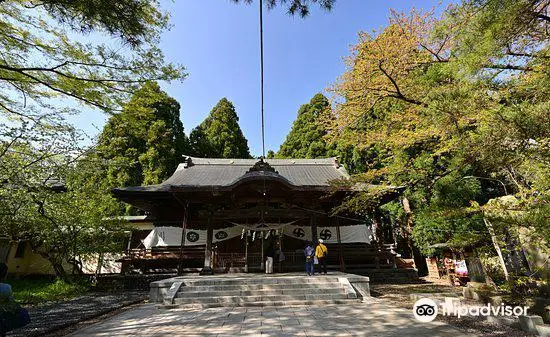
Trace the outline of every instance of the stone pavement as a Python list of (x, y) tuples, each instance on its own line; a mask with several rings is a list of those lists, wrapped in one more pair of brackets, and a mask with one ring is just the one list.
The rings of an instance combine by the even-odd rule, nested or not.
[(146, 304), (71, 334), (74, 337), (109, 336), (121, 337), (162, 336), (342, 336), (465, 336), (462, 332), (442, 322), (420, 323), (414, 318), (412, 311), (393, 307), (390, 301), (370, 299), (363, 303), (340, 305), (281, 307), (234, 307), (199, 309), (188, 309), (184, 308), (168, 309), (160, 308), (154, 304)]

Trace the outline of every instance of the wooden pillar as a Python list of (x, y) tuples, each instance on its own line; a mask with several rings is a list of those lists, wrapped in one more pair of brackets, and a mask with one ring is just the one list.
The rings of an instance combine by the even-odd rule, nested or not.
[(129, 231), (128, 243), (127, 248), (127, 252), (129, 252), (131, 248), (132, 237), (133, 231)]
[(248, 229), (247, 229), (244, 236), (245, 240), (245, 265), (244, 267), (245, 273), (248, 273), (248, 251), (249, 239), (248, 235), (249, 233)]
[(339, 254), (340, 266), (340, 270), (341, 272), (345, 272), (345, 266), (343, 252), (341, 240), (341, 234), (340, 230), (339, 221), (337, 217), (336, 219), (336, 225), (337, 235), (337, 239)]
[(312, 234), (312, 241), (313, 245), (315, 245), (318, 239), (317, 230), (316, 219), (313, 215), (310, 219), (310, 223)]
[(377, 207), (374, 212), (374, 216), (377, 226), (377, 231), (376, 236), (377, 234), (377, 240), (382, 247), (385, 242), (386, 242), (385, 237), (385, 231), (383, 219), (382, 215), (379, 209)]
[(183, 274), (184, 260), (184, 251), (186, 236), (186, 231), (188, 223), (189, 207), (189, 202), (186, 202), (185, 204), (181, 202), (179, 198), (174, 194), (174, 196), (178, 201), (184, 208), (184, 215), (182, 223), (182, 232), (180, 246), (180, 250), (178, 268), (177, 272), (178, 276)]
[(261, 236), (261, 271), (265, 271), (265, 267), (264, 246), (264, 236), (263, 229), (261, 232), (260, 230)]
[[(282, 229), (280, 233), (278, 233), (279, 237), (276, 241), (279, 244), (277, 248), (278, 248), (279, 252), (278, 261), (278, 272), (281, 273), (282, 273), (282, 267), (281, 254), (283, 254), (283, 248), (282, 244), (283, 238)], [(280, 225), (280, 221), (279, 219), (279, 223)]]
[(204, 266), (200, 273), (200, 275), (213, 275), (214, 273), (212, 267), (212, 252), (213, 230), (211, 222), (212, 214), (211, 212), (208, 219), (207, 230), (207, 238), (205, 248), (205, 255)]

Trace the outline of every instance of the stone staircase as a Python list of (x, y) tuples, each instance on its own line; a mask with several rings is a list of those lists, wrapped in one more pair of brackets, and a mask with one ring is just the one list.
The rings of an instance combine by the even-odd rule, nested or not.
[[(169, 305), (203, 307), (242, 306), (280, 306), (330, 304), (340, 304), (360, 301), (361, 294), (357, 293), (347, 278), (335, 276), (295, 277), (273, 277), (241, 278), (229, 278), (219, 277), (183, 279), (179, 280), (175, 277), (171, 286), (162, 297), (162, 304)], [(161, 302), (159, 297), (155, 302)], [(154, 287), (152, 286), (152, 296)], [(155, 298), (150, 299), (154, 302)]]

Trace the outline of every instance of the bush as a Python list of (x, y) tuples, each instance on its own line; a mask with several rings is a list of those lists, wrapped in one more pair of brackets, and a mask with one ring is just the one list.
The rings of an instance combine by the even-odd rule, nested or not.
[(499, 285), (503, 285), (506, 281), (504, 272), (500, 262), (498, 256), (489, 256), (485, 255), (480, 257), (480, 259), (484, 267), (486, 274), (495, 284)]
[(500, 287), (502, 290), (507, 292), (514, 296), (527, 297), (548, 297), (549, 284), (547, 280), (539, 280), (531, 277), (525, 276), (512, 276), (509, 281), (504, 284)]

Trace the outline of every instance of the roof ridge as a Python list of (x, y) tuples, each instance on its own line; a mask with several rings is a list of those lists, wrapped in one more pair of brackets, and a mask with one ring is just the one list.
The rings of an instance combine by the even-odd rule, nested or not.
[[(195, 165), (249, 165), (257, 163), (261, 159), (257, 158), (203, 158), (187, 156), (184, 156), (185, 160), (182, 164)], [(338, 163), (337, 157), (329, 157), (327, 158), (278, 158), (264, 159), (265, 162), (275, 165), (330, 165), (339, 166)]]

